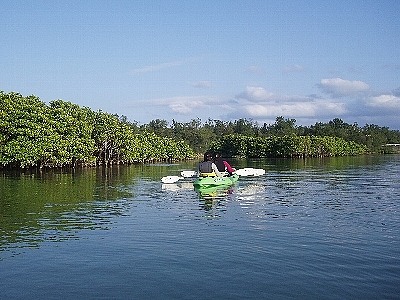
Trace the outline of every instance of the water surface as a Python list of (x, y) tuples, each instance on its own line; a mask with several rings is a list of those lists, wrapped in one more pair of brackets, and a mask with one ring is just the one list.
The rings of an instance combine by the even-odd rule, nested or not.
[(368, 156), (360, 157), (296, 160), (248, 160), (232, 161), (236, 167), (248, 166), (267, 169), (266, 176), (241, 178), (236, 185), (228, 189), (199, 193), (193, 189), (190, 180), (164, 185), (160, 181), (161, 176), (178, 175), (181, 170), (195, 169), (195, 162), (48, 172), (2, 172), (0, 181), (0, 299), (7, 299), (214, 299), (396, 299), (400, 293), (400, 218), (399, 210), (400, 192), (400, 156)]

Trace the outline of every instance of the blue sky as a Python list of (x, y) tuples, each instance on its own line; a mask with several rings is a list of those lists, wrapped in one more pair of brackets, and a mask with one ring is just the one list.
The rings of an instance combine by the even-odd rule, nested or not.
[(98, 1), (92, 0), (80, 1), (37, 1), (0, 0), (1, 7), (0, 14), (0, 90), (7, 92), (15, 91), (25, 95), (35, 95), (45, 102), (60, 99), (98, 110), (127, 116), (129, 120), (143, 124), (155, 119), (184, 122), (197, 118), (206, 121), (210, 118), (222, 120), (251, 119), (260, 123), (274, 123), (276, 116), (297, 119), (297, 125), (307, 126), (339, 118), (350, 124), (357, 122), (360, 126), (374, 124), (400, 130), (400, 1), (299, 1), (252, 0), (176, 1), (170, 0), (150, 1)]

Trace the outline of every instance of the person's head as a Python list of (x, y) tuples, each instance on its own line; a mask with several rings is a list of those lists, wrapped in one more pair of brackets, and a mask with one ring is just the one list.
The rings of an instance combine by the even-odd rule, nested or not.
[(216, 159), (222, 158), (221, 157), (221, 153), (217, 152), (215, 152), (214, 157)]
[(208, 151), (204, 154), (204, 161), (211, 161), (213, 158), (212, 153)]

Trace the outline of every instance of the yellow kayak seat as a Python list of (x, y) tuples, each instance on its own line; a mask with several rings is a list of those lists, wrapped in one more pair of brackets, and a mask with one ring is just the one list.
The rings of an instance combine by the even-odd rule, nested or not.
[(200, 177), (216, 177), (216, 173), (214, 172), (210, 172), (212, 173), (200, 173)]

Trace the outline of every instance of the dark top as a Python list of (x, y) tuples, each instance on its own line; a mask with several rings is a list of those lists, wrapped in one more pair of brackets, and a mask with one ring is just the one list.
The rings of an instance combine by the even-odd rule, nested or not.
[(212, 167), (212, 162), (210, 161), (204, 161), (199, 164), (199, 171), (202, 173), (211, 173), (213, 172)]
[(220, 157), (218, 158), (217, 158), (214, 162), (220, 172), (225, 172), (225, 167), (224, 160)]

